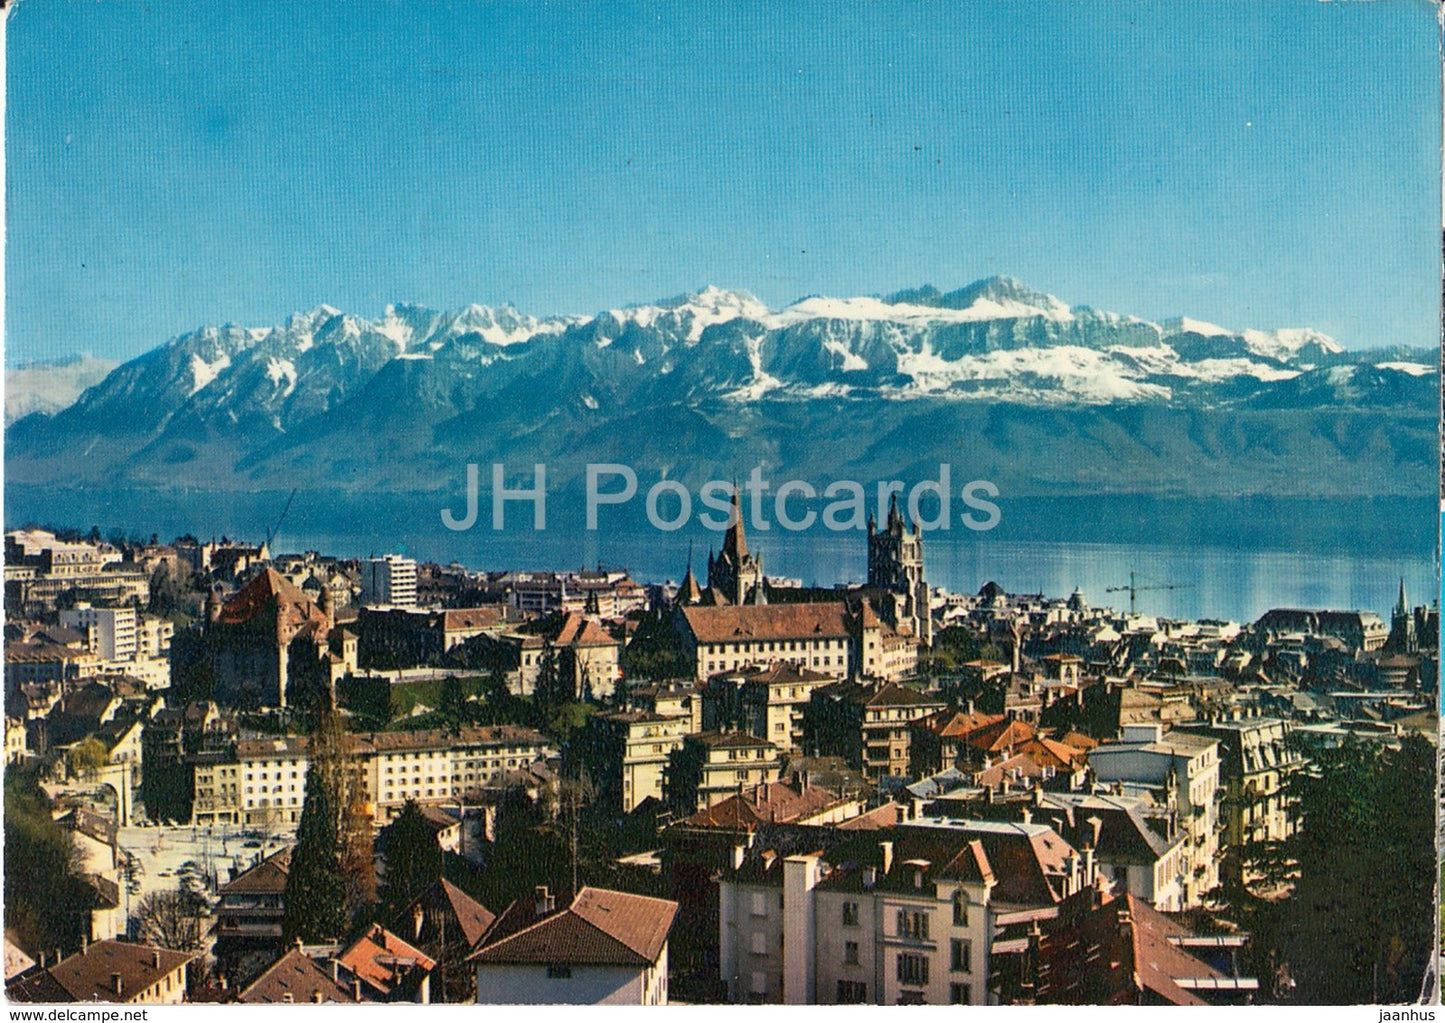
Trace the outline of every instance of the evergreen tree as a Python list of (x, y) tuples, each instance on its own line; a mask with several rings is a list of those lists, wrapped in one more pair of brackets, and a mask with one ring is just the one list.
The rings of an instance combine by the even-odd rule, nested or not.
[(376, 901), (376, 883), (373, 859), (373, 831), (361, 769), (352, 751), (352, 740), (328, 696), (324, 694), (317, 707), (317, 726), (311, 736), (310, 753), (311, 772), (322, 775), (330, 798), (344, 893), (344, 917), (354, 923), (366, 916)]
[(285, 891), (282, 933), (287, 944), (299, 937), (303, 942), (316, 943), (343, 937), (347, 926), (345, 896), (338, 842), (335, 802), (324, 772), (313, 768), (307, 774), (305, 800)]
[(381, 894), (386, 917), (395, 914), (440, 877), (442, 872), (442, 856), (434, 832), (413, 800), (408, 800), (387, 831), (385, 879)]
[(1284, 844), (1299, 867), (1299, 879), (1292, 897), (1279, 904), (1282, 954), (1297, 985), (1296, 998), (1309, 1004), (1394, 1003), (1416, 1000), (1433, 943), (1435, 774), (1433, 749), (1420, 736), (1407, 736), (1397, 751), (1349, 739), (1337, 749), (1313, 749), (1313, 769), (1294, 775), (1288, 788), (1298, 807), (1299, 832)]

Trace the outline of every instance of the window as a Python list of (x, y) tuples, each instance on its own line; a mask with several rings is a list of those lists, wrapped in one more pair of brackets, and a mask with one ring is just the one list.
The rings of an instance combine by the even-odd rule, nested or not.
[(971, 984), (963, 984), (955, 983), (950, 985), (950, 1004), (960, 1005), (967, 1004), (971, 1004)]
[(920, 1005), (924, 1004), (923, 991), (904, 991), (900, 992), (897, 1004), (902, 1005)]
[(859, 944), (856, 942), (845, 942), (844, 951), (844, 965), (859, 965)]
[(849, 901), (845, 901), (842, 906), (842, 924), (845, 926), (859, 926), (859, 910), (858, 903)]
[(751, 895), (751, 916), (762, 917), (767, 916), (766, 898), (764, 892), (753, 892)]
[(572, 975), (570, 966), (558, 964), (550, 964), (547, 968), (547, 977), (550, 979), (570, 979)]
[(927, 940), (929, 936), (928, 915), (922, 912), (912, 912), (900, 909), (897, 914), (897, 936), (919, 940)]
[(753, 954), (760, 955), (767, 955), (766, 940), (766, 935), (762, 932), (753, 932), (750, 937), (750, 949)]
[(969, 922), (969, 899), (967, 893), (962, 889), (958, 889), (955, 893), (953, 899), (953, 925), (958, 926), (967, 926)]
[(955, 972), (971, 973), (971, 942), (966, 939), (954, 939), (951, 943), (951, 969)]
[(839, 980), (837, 986), (837, 1004), (864, 1004), (867, 1000), (867, 983), (843, 980)]
[(929, 962), (926, 956), (910, 953), (900, 953), (897, 958), (897, 979), (900, 984), (916, 986), (925, 986), (928, 982), (928, 970)]

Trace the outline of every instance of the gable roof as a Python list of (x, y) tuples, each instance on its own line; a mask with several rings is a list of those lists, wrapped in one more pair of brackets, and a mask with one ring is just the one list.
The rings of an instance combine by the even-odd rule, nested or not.
[[(1057, 920), (1045, 921), (1039, 947), (1037, 999), (1040, 1003), (1069, 1004), (1131, 1004), (1146, 993), (1167, 1003), (1179, 1005), (1207, 1004), (1178, 981), (1225, 978), (1222, 973), (1180, 948), (1170, 940), (1190, 936), (1189, 932), (1129, 893), (1089, 911), (1062, 912)], [(1089, 898), (1087, 891), (1078, 898)]]
[(293, 847), (287, 846), (242, 873), (218, 889), (219, 895), (248, 893), (263, 894), (281, 894), (285, 890)]
[(846, 639), (849, 635), (846, 605), (842, 602), (825, 603), (721, 606), (687, 606), (681, 612), (697, 642), (708, 643), (821, 638)]
[(678, 908), (676, 902), (585, 886), (567, 909), (549, 915), (519, 931), (479, 949), (469, 959), (486, 964), (548, 963), (586, 965), (652, 966), (660, 956)]
[(403, 981), (411, 968), (419, 968), (423, 973), (428, 972), (435, 966), (435, 961), (379, 924), (374, 924), (370, 929), (335, 958), (352, 975), (383, 994), (388, 994)]
[(333, 978), (329, 972), (296, 948), (292, 948), (264, 972), (238, 996), (240, 1002), (250, 1004), (310, 1003), (315, 1002), (353, 1003), (357, 1000), (347, 987)]
[[(44, 972), (75, 1002), (125, 1002), (133, 999), (158, 981), (190, 962), (195, 955), (151, 946), (106, 940), (90, 944), (85, 950), (62, 961)], [(121, 992), (115, 992), (114, 979), (118, 975), (121, 981)], [(6, 991), (14, 997), (16, 993), (12, 987)], [(37, 990), (43, 992), (43, 986), (37, 984)]]
[(497, 919), (496, 915), (445, 878), (440, 878), (396, 915), (393, 925), (403, 927), (410, 923), (416, 910), (421, 909), (429, 917), (438, 912), (450, 915), (459, 928), (468, 947), (474, 947), (490, 928)]

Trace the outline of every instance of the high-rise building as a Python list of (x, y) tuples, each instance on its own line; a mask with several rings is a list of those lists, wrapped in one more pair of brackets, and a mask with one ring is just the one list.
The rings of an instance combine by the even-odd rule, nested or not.
[(368, 604), (404, 607), (415, 606), (417, 602), (417, 565), (414, 560), (397, 555), (388, 554), (383, 557), (369, 559), (362, 565), (362, 602)]

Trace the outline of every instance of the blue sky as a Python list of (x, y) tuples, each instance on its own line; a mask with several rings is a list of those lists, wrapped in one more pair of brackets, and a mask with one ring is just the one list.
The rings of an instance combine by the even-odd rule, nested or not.
[(393, 300), (444, 307), (510, 301), (526, 311), (582, 313), (714, 285), (747, 289), (775, 307), (807, 294), (877, 294), (928, 282), (945, 289), (1002, 272), (1073, 302), (1156, 318), (1182, 313), (1234, 327), (1318, 326), (1348, 345), (1434, 344), (1439, 316), (1440, 35), (1430, 3), (1073, 3), (736, 5), (732, 4), (138, 3), (25, 0), (9, 11), (7, 73), (7, 362), (82, 352), (128, 358), (202, 322), (269, 324), (323, 301), (371, 317)]

